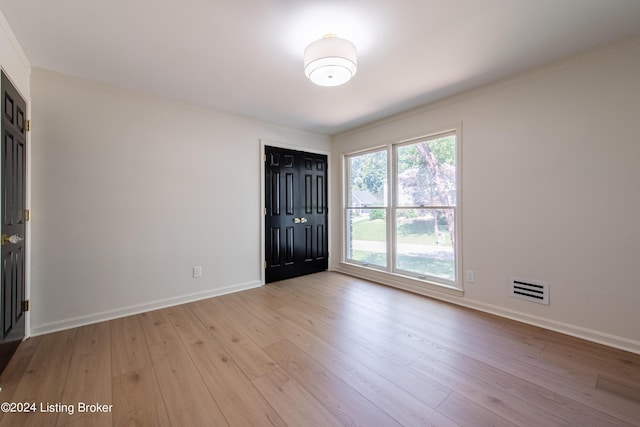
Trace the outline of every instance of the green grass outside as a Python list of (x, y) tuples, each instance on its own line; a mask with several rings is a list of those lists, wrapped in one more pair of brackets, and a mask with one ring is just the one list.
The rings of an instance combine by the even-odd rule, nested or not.
[[(451, 242), (450, 233), (445, 229), (440, 228), (440, 237), (434, 234), (433, 220), (414, 220), (410, 222), (401, 223), (397, 231), (398, 243), (405, 243), (429, 245), (437, 245), (450, 246)], [(368, 219), (354, 221), (352, 227), (352, 236), (353, 240), (357, 240), (378, 241), (382, 242), (386, 241), (386, 221), (382, 219), (369, 220)]]
[[(428, 275), (442, 278), (450, 280), (454, 280), (455, 276), (454, 272), (455, 266), (453, 260), (443, 260), (439, 259), (422, 257), (403, 255), (398, 255), (398, 269), (420, 274)], [(352, 259), (356, 261), (364, 262), (377, 266), (386, 267), (386, 254), (354, 250), (352, 254)]]
[[(410, 220), (402, 219), (397, 231), (398, 243), (417, 244), (429, 246), (439, 245), (446, 247), (451, 245), (450, 233), (445, 229), (440, 227), (440, 236), (435, 235), (434, 220), (414, 219)], [(455, 276), (455, 264), (453, 259), (442, 259), (423, 256), (399, 254), (397, 260), (397, 268), (405, 271), (453, 280)], [(386, 221), (382, 219), (373, 219), (365, 218), (355, 220), (352, 225), (352, 239), (357, 240), (382, 242), (386, 241)], [(353, 250), (352, 259), (357, 261), (364, 262), (374, 265), (386, 267), (386, 254), (359, 250)]]

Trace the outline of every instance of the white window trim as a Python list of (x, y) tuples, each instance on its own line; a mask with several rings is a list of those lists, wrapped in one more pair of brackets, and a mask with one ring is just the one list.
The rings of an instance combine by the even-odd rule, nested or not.
[[(342, 165), (341, 174), (342, 186), (341, 221), (342, 225), (341, 247), (342, 251), (339, 264), (335, 267), (337, 271), (425, 295), (430, 295), (432, 291), (441, 292), (457, 296), (463, 296), (462, 253), (462, 142), (462, 123), (445, 127), (413, 137), (361, 150), (342, 153)], [(455, 282), (430, 276), (422, 279), (416, 275), (404, 273), (400, 271), (394, 271), (396, 252), (395, 232), (394, 228), (397, 197), (395, 185), (397, 177), (396, 164), (396, 147), (435, 138), (452, 133), (456, 136), (456, 204), (454, 208), (456, 234), (455, 243)], [(387, 150), (388, 199), (384, 208), (387, 212), (387, 267), (360, 264), (347, 260), (347, 206), (349, 187), (348, 159), (352, 156), (365, 154), (383, 150)]]

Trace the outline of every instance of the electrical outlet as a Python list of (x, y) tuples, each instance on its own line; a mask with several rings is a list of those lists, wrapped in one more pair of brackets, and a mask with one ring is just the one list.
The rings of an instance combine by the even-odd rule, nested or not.
[(193, 269), (193, 278), (201, 278), (202, 276), (202, 267), (200, 266), (194, 266)]
[(466, 282), (469, 283), (474, 283), (475, 279), (475, 272), (472, 270), (467, 270), (466, 273)]

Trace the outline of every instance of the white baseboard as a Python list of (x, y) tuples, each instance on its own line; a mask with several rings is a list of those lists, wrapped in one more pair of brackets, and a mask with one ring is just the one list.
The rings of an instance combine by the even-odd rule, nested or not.
[(590, 329), (567, 323), (547, 319), (477, 301), (469, 300), (462, 301), (448, 301), (453, 303), (502, 317), (521, 322), (546, 329), (583, 339), (608, 346), (635, 353), (640, 355), (640, 342), (600, 331)]
[(256, 288), (262, 286), (262, 281), (253, 281), (247, 283), (237, 284), (215, 289), (159, 300), (101, 312), (47, 323), (39, 325), (32, 326), (30, 332), (29, 336), (36, 336), (110, 320), (164, 308), (241, 291)]
[(376, 279), (376, 275), (366, 271), (360, 272), (352, 268), (346, 268), (342, 266), (337, 266), (334, 271), (372, 281), (448, 302), (524, 323), (561, 333), (634, 353), (640, 354), (640, 341), (633, 340), (599, 331), (586, 328), (568, 323), (560, 322), (536, 316), (478, 301), (466, 299), (452, 294), (449, 289), (435, 290), (430, 287), (419, 288), (406, 285), (402, 282)]

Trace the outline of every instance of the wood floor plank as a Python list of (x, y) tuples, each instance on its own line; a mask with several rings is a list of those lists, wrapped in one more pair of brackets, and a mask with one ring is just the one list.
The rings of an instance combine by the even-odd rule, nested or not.
[(640, 354), (635, 354), (624, 350), (608, 347), (604, 345), (588, 341), (549, 330), (539, 327), (514, 321), (508, 321), (504, 330), (514, 330), (528, 336), (542, 341), (549, 345), (554, 344), (558, 345), (571, 353), (585, 354), (609, 364), (616, 364), (623, 367), (632, 367), (634, 374), (640, 367)]
[(16, 427), (21, 426), (57, 426), (58, 412), (42, 412), (39, 407), (40, 403), (62, 403), (72, 352), (78, 330), (72, 329), (43, 336), (39, 345), (29, 364), (24, 376), (15, 390), (12, 402), (32, 402), (39, 406), (35, 413), (6, 413), (0, 421), (0, 426)]
[(316, 400), (299, 384), (294, 381), (287, 373), (280, 369), (275, 369), (252, 381), (268, 402), (274, 407), (289, 426), (338, 426), (343, 425), (333, 415)]
[[(75, 405), (75, 413), (61, 413), (58, 420), (58, 424), (68, 424), (82, 420), (81, 424), (96, 426), (111, 426), (113, 405), (111, 383), (111, 338), (109, 321), (81, 327), (77, 333), (63, 396), (62, 402)], [(95, 405), (105, 406), (109, 407), (108, 411), (98, 412), (83, 410), (85, 403), (88, 409)]]
[(143, 313), (136, 316), (140, 322), (148, 349), (151, 345), (167, 343), (172, 340), (178, 339), (174, 328), (170, 323), (166, 315), (166, 312), (162, 310), (157, 310), (149, 312)]
[(235, 362), (245, 373), (251, 380), (259, 377), (276, 368), (275, 362), (268, 357), (264, 351), (227, 317), (216, 309), (216, 305), (209, 301), (197, 301), (189, 306), (208, 329), (210, 334), (230, 353)]
[[(498, 354), (482, 353), (476, 353), (475, 357), (479, 360), (512, 375), (522, 378), (547, 390), (551, 393), (556, 393), (616, 418), (627, 423), (634, 425), (640, 417), (640, 402), (635, 402), (627, 398), (623, 398), (605, 389), (598, 389), (598, 382), (586, 384), (580, 380), (571, 380), (564, 376), (555, 375), (547, 365), (544, 369), (539, 369), (536, 365), (519, 363), (520, 361), (507, 358)], [(573, 371), (580, 370), (577, 366), (555, 365), (557, 370)]]
[(513, 427), (514, 424), (482, 406), (454, 392), (449, 395), (438, 407), (437, 410), (461, 426), (466, 427)]
[(449, 366), (455, 366), (458, 371), (507, 391), (512, 395), (521, 399), (531, 405), (536, 406), (542, 410), (548, 410), (569, 422), (584, 425), (590, 424), (599, 426), (625, 424), (605, 413), (597, 410), (558, 393), (554, 393), (545, 388), (489, 365), (472, 357), (460, 353), (447, 351), (445, 357)]
[(122, 318), (110, 321), (112, 342), (112, 375), (115, 377), (131, 371), (139, 370), (150, 365), (151, 360), (140, 321), (140, 316), (129, 316)]
[(223, 297), (209, 300), (218, 310), (235, 323), (235, 325), (239, 328), (253, 341), (260, 347), (265, 347), (282, 340), (282, 338), (278, 333), (252, 314), (251, 310), (247, 310), (247, 306), (245, 301), (237, 295), (230, 294)]
[(228, 426), (227, 422), (182, 343), (177, 333), (169, 321), (164, 311), (160, 310), (142, 320), (143, 329), (146, 337), (150, 340), (149, 350), (160, 388), (170, 421), (172, 425), (187, 426), (198, 426), (205, 425)]
[[(427, 298), (416, 298), (416, 295), (405, 292), (399, 292), (395, 289), (362, 281), (352, 281), (350, 277), (347, 288), (349, 292), (341, 293), (334, 304), (339, 307), (344, 305), (350, 314), (353, 310), (353, 306), (361, 307), (361, 312), (366, 313), (366, 320), (379, 317), (393, 322), (397, 330), (419, 327), (423, 330), (439, 329), (462, 340), (475, 340), (478, 344), (490, 348), (499, 348), (503, 351), (511, 350), (520, 352), (525, 351), (529, 354), (538, 354), (545, 344), (538, 339), (529, 337), (523, 334), (514, 333), (507, 338), (502, 328), (509, 320), (465, 308), (452, 306), (451, 304)], [(325, 280), (326, 285), (321, 288), (342, 289), (345, 285), (339, 286), (341, 279), (335, 280)], [(473, 325), (473, 329), (466, 328), (470, 321)], [(475, 337), (482, 332), (482, 341)], [(370, 291), (372, 286), (376, 287), (375, 292)], [(397, 311), (396, 307), (403, 307)], [(329, 273), (339, 276), (335, 273)]]
[(262, 288), (256, 288), (247, 292), (246, 295), (243, 293), (237, 296), (239, 300), (248, 312), (264, 324), (269, 325), (282, 319), (281, 317), (276, 310), (286, 305), (286, 303), (281, 299), (273, 295)]
[(166, 408), (156, 376), (154, 367), (149, 365), (114, 376), (112, 385), (114, 410), (113, 415), (113, 425), (120, 426), (131, 426), (166, 427), (171, 426)]
[(587, 367), (599, 373), (603, 373), (610, 377), (618, 378), (636, 383), (640, 383), (640, 363), (633, 358), (627, 358), (625, 363), (615, 359), (607, 360), (603, 360), (599, 357), (585, 350), (578, 350), (574, 347), (564, 346), (560, 344), (551, 343), (546, 346), (541, 354), (541, 357), (556, 364), (569, 365), (578, 365)]
[(438, 426), (455, 426), (453, 422), (436, 412), (433, 408), (406, 391), (398, 385), (359, 363), (353, 358), (339, 351), (303, 328), (286, 319), (278, 325), (280, 332), (290, 341), (322, 365), (403, 425)]
[(345, 383), (338, 377), (315, 361), (288, 341), (283, 340), (264, 349), (279, 365), (284, 370), (303, 387), (345, 426), (361, 426), (365, 427), (377, 425), (391, 426), (400, 426), (400, 424), (362, 395)]
[[(370, 329), (375, 329), (379, 335), (390, 337), (396, 334), (402, 330), (402, 326), (395, 321), (379, 315), (366, 306), (356, 303), (349, 305), (347, 309), (341, 309), (339, 315), (335, 309), (332, 314), (330, 310), (318, 303), (318, 298), (312, 297), (299, 297), (277, 311), (280, 311), (291, 306), (305, 306), (308, 310), (312, 310), (318, 313), (324, 312), (326, 317), (333, 317), (337, 320), (340, 319), (346, 319), (345, 323), (355, 330), (359, 327)], [(275, 288), (269, 290), (277, 295), (288, 295), (291, 291)], [(300, 296), (305, 294), (299, 291)], [(329, 305), (326, 301), (324, 305)]]
[(399, 343), (393, 346), (388, 345), (389, 339), (380, 335), (376, 329), (366, 327), (359, 323), (354, 325), (351, 320), (328, 314), (324, 311), (319, 312), (307, 306), (297, 304), (281, 308), (279, 312), (285, 317), (292, 321), (296, 322), (301, 326), (320, 337), (331, 344), (338, 342), (344, 343), (348, 347), (355, 343), (362, 347), (366, 347), (378, 355), (387, 359), (390, 363), (406, 366), (423, 355), (420, 351), (413, 348)]
[[(352, 335), (345, 333), (306, 313), (295, 307), (288, 307), (279, 311), (288, 313), (289, 319), (330, 345), (342, 353), (351, 357), (362, 365), (388, 380), (398, 384), (402, 389), (433, 408), (437, 407), (451, 391), (442, 384), (416, 376), (406, 369), (409, 364), (421, 357), (422, 353), (401, 343), (393, 346), (388, 345), (388, 339), (377, 342), (367, 339), (367, 334), (361, 334), (352, 339)], [(346, 330), (351, 330), (347, 326)]]
[(626, 423), (633, 423), (640, 418), (640, 405), (625, 399), (621, 399), (613, 394), (604, 392), (595, 388), (595, 384), (585, 385), (581, 381), (573, 380), (564, 375), (560, 376), (523, 361), (522, 357), (507, 357), (500, 352), (466, 346), (462, 343), (448, 340), (432, 335), (428, 337), (406, 332), (397, 336), (393, 339), (422, 349), (428, 357), (438, 358), (439, 354), (441, 360), (455, 359), (448, 354), (451, 352), (468, 355), (472, 355), (475, 360), (484, 363), (505, 373), (537, 385), (551, 394), (558, 394), (619, 419), (621, 424)]
[(268, 425), (284, 427), (286, 425), (279, 415), (262, 396), (245, 374), (236, 364), (231, 356), (220, 343), (213, 339), (208, 330), (192, 310), (185, 306), (168, 309), (168, 316), (178, 332), (194, 364), (221, 410), (230, 426), (263, 426)]
[[(324, 278), (316, 277), (317, 285), (325, 289), (330, 289), (339, 294), (336, 306), (340, 301), (346, 302), (348, 306), (355, 305), (363, 306), (367, 310), (392, 319), (400, 323), (405, 323), (403, 319), (417, 318), (418, 321), (435, 322), (445, 324), (455, 330), (456, 326), (464, 328), (465, 320), (470, 319), (481, 329), (497, 330), (503, 327), (507, 320), (463, 307), (455, 306), (450, 303), (429, 298), (418, 296), (409, 292), (351, 277), (329, 272)], [(400, 305), (404, 310), (395, 310)]]
[[(574, 364), (567, 364), (563, 365), (551, 362), (539, 355), (524, 354), (511, 358), (516, 360), (514, 363), (519, 363), (527, 367), (532, 367), (531, 371), (535, 373), (543, 372), (556, 378), (564, 378), (569, 384), (578, 383), (590, 388), (594, 387), (597, 381), (598, 375), (598, 371)], [(505, 358), (495, 355), (491, 355), (497, 359)]]
[[(451, 321), (445, 320), (436, 313), (431, 313), (433, 319), (429, 320), (409, 315), (403, 326), (404, 330), (414, 331), (426, 335), (435, 333), (444, 338), (461, 342), (479, 349), (487, 349), (507, 355), (539, 355), (545, 344), (535, 339), (529, 339), (513, 333), (509, 336), (502, 330), (503, 320), (494, 325), (489, 322), (484, 323), (471, 321), (465, 322), (458, 319)], [(464, 319), (470, 314), (465, 312)]]
[(640, 383), (634, 382), (622, 381), (617, 378), (612, 378), (605, 375), (599, 375), (596, 384), (596, 389), (606, 390), (632, 400), (640, 402)]
[[(7, 365), (0, 378), (0, 402), (11, 402), (14, 394), (28, 367), (42, 339), (42, 336), (30, 338), (22, 342), (16, 351), (16, 353)], [(0, 411), (0, 421), (5, 412)]]
[(563, 418), (531, 406), (525, 401), (515, 397), (498, 387), (483, 382), (460, 372), (436, 360), (425, 357), (414, 362), (411, 367), (419, 373), (437, 381), (441, 381), (447, 384), (457, 393), (461, 395), (480, 406), (500, 416), (518, 426), (543, 427), (570, 426), (573, 424), (566, 422)]

